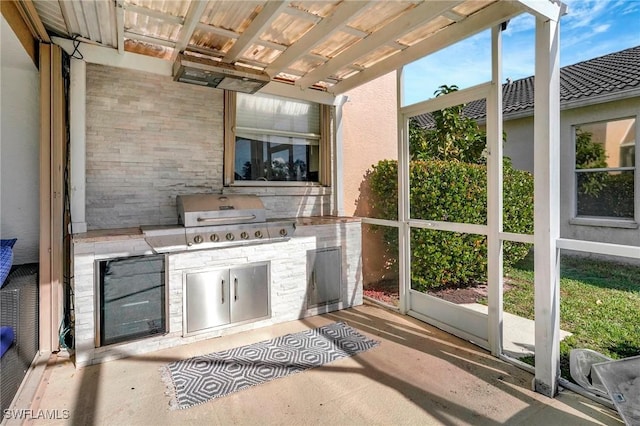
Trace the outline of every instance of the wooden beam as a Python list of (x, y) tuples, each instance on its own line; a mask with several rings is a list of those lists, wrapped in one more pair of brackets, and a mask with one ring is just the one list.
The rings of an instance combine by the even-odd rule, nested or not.
[(439, 16), (462, 2), (461, 0), (448, 0), (450, 1), (425, 2), (417, 7), (410, 10), (384, 27), (368, 36), (317, 68), (310, 72), (296, 83), (302, 87), (307, 87), (330, 76), (342, 68), (390, 41), (394, 41), (397, 38), (423, 25), (429, 21)]
[(41, 20), (33, 3), (32, 0), (22, 0), (15, 3), (24, 20), (30, 28), (34, 37), (39, 40), (44, 42), (49, 43), (50, 39), (45, 27)]
[(309, 89), (303, 90), (296, 86), (289, 84), (276, 81), (271, 81), (258, 92), (268, 94), (269, 94), (312, 102), (329, 105), (336, 105), (337, 99), (335, 96), (327, 92), (315, 89)]
[(124, 37), (134, 40), (141, 41), (146, 43), (164, 46), (172, 48), (176, 47), (176, 43), (169, 40), (161, 39), (156, 37), (148, 36), (127, 31), (124, 32)]
[(323, 20), (309, 31), (295, 43), (288, 48), (269, 65), (264, 71), (271, 76), (274, 76), (281, 72), (303, 55), (310, 51), (316, 46), (323, 42), (339, 29), (345, 25), (348, 21), (368, 7), (370, 3), (368, 2), (347, 1), (340, 4), (333, 14)]
[[(117, 50), (110, 48), (87, 43), (81, 42), (79, 46), (79, 52), (83, 55), (84, 59), (87, 63), (91, 63), (129, 69), (168, 76), (172, 76), (172, 63), (166, 60), (135, 53), (127, 52), (119, 54)], [(69, 54), (74, 51), (74, 46), (71, 40), (57, 37), (53, 37), (53, 42), (62, 47)]]
[(515, 2), (506, 2), (502, 1), (491, 5), (473, 15), (438, 32), (432, 36), (370, 67), (356, 75), (349, 78), (328, 89), (331, 93), (339, 94), (393, 71), (409, 63), (442, 49), (459, 41), (510, 19), (524, 12), (521, 5)]
[(16, 2), (12, 0), (8, 0), (4, 1), (0, 1), (1, 13), (17, 37), (23, 47), (37, 68), (39, 66), (39, 62), (38, 41), (35, 37), (30, 28), (24, 20), (16, 5)]
[(117, 0), (117, 3), (120, 3), (122, 7), (128, 11), (146, 16), (160, 20), (170, 23), (179, 25), (183, 25), (185, 20), (181, 17), (172, 15), (156, 10), (148, 8), (143, 6), (137, 5), (130, 3), (125, 3), (123, 4), (121, 0)]
[(492, 84), (488, 82), (462, 89), (413, 104), (400, 108), (401, 113), (411, 116), (444, 109), (473, 101), (487, 98), (492, 90)]
[(229, 50), (222, 60), (226, 63), (233, 63), (243, 54), (245, 50), (253, 44), (259, 37), (271, 24), (280, 14), (284, 9), (288, 7), (288, 2), (281, 0), (269, 0), (260, 12), (254, 19)]
[(234, 31), (218, 27), (204, 23), (198, 21), (196, 28), (202, 31), (209, 32), (226, 37), (233, 39), (236, 39), (240, 37), (240, 34)]
[(208, 2), (204, 0), (195, 0), (191, 2), (185, 18), (184, 24), (179, 32), (178, 39), (173, 53), (171, 57), (171, 62), (175, 61), (178, 55), (184, 51), (190, 40), (196, 27), (208, 4)]

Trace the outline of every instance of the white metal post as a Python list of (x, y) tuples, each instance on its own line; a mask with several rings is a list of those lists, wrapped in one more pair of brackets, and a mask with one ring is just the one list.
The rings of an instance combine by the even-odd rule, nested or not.
[(559, 237), (559, 170), (560, 166), (559, 95), (559, 21), (536, 17), (536, 38), (534, 133), (534, 188), (535, 295), (535, 390), (552, 398), (557, 392), (557, 381), (559, 374), (559, 252), (555, 243)]
[(502, 352), (503, 308), (503, 243), (499, 236), (503, 229), (503, 151), (502, 136), (503, 132), (502, 115), (502, 34), (501, 25), (492, 28), (492, 87), (487, 100), (487, 120), (486, 124), (488, 152), (487, 167), (487, 220), (488, 268), (488, 339), (491, 352), (495, 356), (499, 356)]
[(86, 232), (87, 228), (86, 219), (86, 170), (85, 166), (86, 161), (86, 63), (81, 59), (70, 58), (70, 115), (69, 119), (70, 129), (70, 178), (71, 184), (70, 199), (72, 230), (74, 234)]
[(410, 228), (408, 224), (409, 216), (409, 156), (408, 127), (405, 114), (401, 113), (401, 108), (403, 104), (403, 68), (397, 69), (397, 108), (398, 130), (398, 219), (399, 226), (398, 228), (399, 238), (398, 256), (399, 276), (399, 309), (401, 314), (406, 314), (409, 309), (409, 291), (411, 283), (410, 236)]

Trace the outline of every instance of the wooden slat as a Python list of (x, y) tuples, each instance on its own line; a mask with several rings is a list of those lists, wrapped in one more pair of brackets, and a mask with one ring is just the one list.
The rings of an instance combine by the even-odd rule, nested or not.
[(235, 132), (236, 110), (236, 92), (224, 91), (224, 168), (223, 172), (224, 176), (224, 185), (227, 186), (234, 182), (235, 157)]
[(54, 351), (59, 349), (58, 330), (62, 319), (63, 299), (63, 272), (69, 256), (65, 254), (64, 173), (66, 150), (66, 109), (62, 63), (63, 56), (62, 49), (58, 46), (42, 43), (40, 47), (40, 122), (41, 126), (40, 141), (40, 233), (39, 256), (40, 265), (39, 272), (39, 348), (44, 351)]
[(50, 162), (51, 156), (50, 132), (51, 122), (51, 45), (43, 44), (39, 47), (40, 55), (40, 124), (41, 128), (40, 133), (40, 232), (39, 255), (39, 348), (43, 351), (51, 351), (53, 347), (51, 332), (50, 328), (52, 320), (51, 315), (51, 256), (50, 252), (51, 244), (51, 166)]
[[(321, 127), (320, 158), (320, 175), (319, 179), (321, 184), (324, 186), (331, 186), (332, 179), (331, 178), (331, 145), (332, 138), (331, 131), (332, 128), (331, 123), (331, 112), (332, 106), (325, 105), (321, 105)], [(334, 155), (341, 155), (341, 153), (334, 153)]]
[(52, 118), (51, 127), (51, 173), (52, 177), (51, 186), (51, 271), (51, 322), (50, 326), (52, 346), (53, 351), (59, 349), (58, 332), (62, 320), (63, 300), (64, 264), (65, 260), (64, 239), (65, 232), (64, 221), (64, 175), (66, 144), (66, 109), (64, 82), (62, 71), (63, 61), (63, 50), (55, 44), (52, 48), (52, 91), (51, 114)]
[(32, 0), (22, 0), (15, 3), (24, 20), (30, 27), (35, 38), (46, 43), (50, 43), (51, 41), (44, 25), (41, 20), (33, 3)]
[(29, 26), (24, 20), (14, 1), (12, 0), (5, 0), (0, 1), (1, 11), (2, 14), (29, 56), (37, 67), (39, 66), (38, 42), (32, 33)]
[(201, 17), (205, 10), (207, 5), (207, 1), (201, 0), (193, 0), (190, 5), (185, 18), (184, 24), (179, 33), (178, 40), (170, 61), (173, 62), (181, 52), (183, 52), (191, 39), (193, 33), (199, 22)]

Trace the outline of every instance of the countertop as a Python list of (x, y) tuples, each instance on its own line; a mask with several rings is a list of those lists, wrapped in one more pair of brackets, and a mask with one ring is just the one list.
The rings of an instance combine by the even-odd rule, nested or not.
[[(119, 228), (96, 230), (90, 230), (85, 233), (75, 234), (72, 239), (76, 243), (90, 243), (112, 241), (120, 241), (130, 239), (138, 239), (144, 237), (140, 227), (130, 227), (128, 228)], [(361, 221), (361, 218), (357, 217), (321, 216), (314, 216), (310, 217), (287, 218), (279, 219), (272, 219), (279, 221), (294, 221), (297, 227), (304, 226), (313, 226), (330, 225), (338, 223), (356, 223)], [(167, 228), (179, 226), (180, 225), (165, 225)], [(158, 226), (154, 228), (159, 228), (163, 226)]]

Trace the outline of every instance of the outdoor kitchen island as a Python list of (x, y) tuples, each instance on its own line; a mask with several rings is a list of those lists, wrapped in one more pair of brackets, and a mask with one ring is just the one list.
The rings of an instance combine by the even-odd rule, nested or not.
[[(361, 224), (358, 218), (321, 216), (289, 219), (295, 226), (295, 232), (290, 238), (261, 243), (215, 248), (191, 249), (158, 254), (147, 241), (141, 228), (96, 230), (74, 235), (72, 252), (75, 358), (78, 367), (194, 342), (359, 305), (362, 300)], [(106, 339), (101, 339), (101, 330), (108, 322), (100, 316), (104, 314), (102, 278), (117, 279), (117, 274), (104, 273), (104, 264), (116, 261), (125, 263), (129, 260), (159, 259), (161, 271), (153, 276), (163, 281), (158, 285), (151, 285), (140, 293), (152, 291), (158, 296), (160, 315), (151, 321), (148, 335), (111, 343)], [(231, 278), (236, 270), (249, 272), (249, 288), (253, 298), (250, 302), (256, 314), (226, 315), (226, 319), (219, 321), (219, 316), (192, 319), (196, 312), (211, 304), (205, 315), (216, 309), (216, 304), (229, 304), (241, 294), (242, 280)], [(200, 297), (188, 297), (189, 288), (202, 290), (220, 284), (222, 292), (207, 293), (206, 304)], [(144, 297), (121, 305), (139, 314), (150, 305)], [(209, 283), (202, 284), (202, 277), (212, 277)], [(263, 277), (264, 283), (253, 282), (257, 277)], [(146, 268), (131, 267), (141, 273)], [(192, 306), (191, 315), (187, 306)]]

